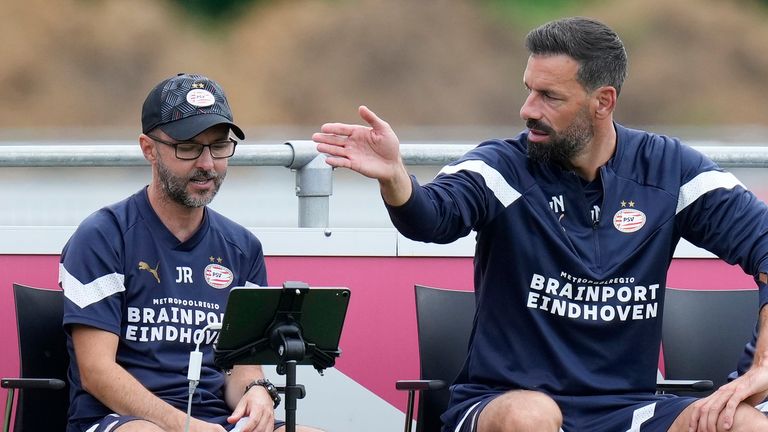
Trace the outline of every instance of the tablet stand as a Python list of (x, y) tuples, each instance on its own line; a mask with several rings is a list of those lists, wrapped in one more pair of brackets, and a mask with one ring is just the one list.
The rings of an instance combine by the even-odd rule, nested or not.
[(308, 285), (302, 282), (288, 281), (283, 284), (274, 318), (262, 334), (256, 336), (254, 341), (236, 349), (216, 352), (215, 364), (225, 370), (237, 364), (253, 364), (247, 359), (262, 351), (271, 350), (277, 354), (277, 374), (286, 375), (286, 384), (284, 388), (277, 388), (285, 394), (286, 432), (295, 432), (295, 424), (297, 401), (306, 395), (304, 386), (296, 383), (296, 364), (311, 358), (312, 366), (322, 374), (325, 368), (333, 366), (341, 352), (338, 348), (332, 349), (322, 349), (310, 341), (305, 341), (301, 324), (303, 302), (310, 290)]

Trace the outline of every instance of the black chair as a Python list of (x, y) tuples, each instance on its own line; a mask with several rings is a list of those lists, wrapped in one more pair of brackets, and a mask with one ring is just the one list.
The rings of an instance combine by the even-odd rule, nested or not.
[(449, 290), (416, 285), (415, 291), (419, 352), (420, 358), (420, 380), (401, 380), (396, 383), (396, 389), (409, 391), (405, 430), (410, 432), (413, 418), (413, 409), (415, 392), (420, 390), (416, 432), (439, 432), (442, 425), (439, 417), (448, 405), (449, 394), (448, 387), (453, 381), (461, 369), (465, 359), (475, 311), (474, 292)]
[(49, 290), (14, 284), (13, 286), (18, 334), (20, 365), (20, 378), (4, 378), (0, 380), (2, 387), (8, 389), (3, 431), (9, 431), (15, 389), (19, 391), (13, 425), (14, 432), (61, 431), (66, 429), (69, 394), (65, 389), (69, 359), (66, 347), (66, 338), (62, 328), (63, 306), (63, 292), (59, 290)]
[[(665, 373), (667, 379), (679, 379), (700, 378), (712, 381), (714, 390), (726, 383), (728, 374), (734, 370), (745, 345), (751, 338), (756, 325), (759, 303), (757, 290), (688, 290), (667, 288), (665, 296), (665, 304), (663, 316), (662, 339)], [(691, 392), (673, 388), (670, 393), (681, 394), (689, 394)], [(707, 396), (713, 389), (701, 392), (697, 392), (694, 396)]]

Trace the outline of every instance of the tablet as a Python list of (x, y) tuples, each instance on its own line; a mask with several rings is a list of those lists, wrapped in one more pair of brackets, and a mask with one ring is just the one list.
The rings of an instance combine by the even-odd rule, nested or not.
[[(307, 356), (296, 364), (313, 364), (317, 368), (319, 364), (325, 367), (333, 365), (333, 360), (340, 355), (339, 342), (351, 293), (348, 288), (338, 287), (308, 287), (304, 284), (298, 288), (288, 283), (283, 287), (235, 287), (230, 291), (219, 337), (215, 349), (215, 364), (224, 369), (228, 369), (237, 364), (259, 364), (263, 365), (280, 364), (281, 359), (270, 344), (270, 335), (276, 322), (283, 322), (287, 319), (299, 326), (306, 346)], [(313, 361), (315, 355), (333, 357)]]

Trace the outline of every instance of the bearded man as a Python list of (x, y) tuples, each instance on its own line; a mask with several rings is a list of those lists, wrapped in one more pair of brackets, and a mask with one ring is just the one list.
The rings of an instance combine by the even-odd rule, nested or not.
[[(365, 106), (358, 111), (370, 127), (328, 122), (313, 137), (319, 151), (328, 154), (327, 164), (348, 168), (378, 180), (382, 196), (395, 227), (409, 239), (446, 244), (476, 231), (475, 274), (476, 316), (463, 369), (452, 386), (449, 405), (442, 417), (445, 432), (628, 432), (739, 431), (768, 430), (768, 420), (752, 406), (768, 393), (768, 304), (768, 207), (754, 197), (735, 177), (677, 139), (626, 128), (612, 118), (627, 71), (626, 51), (616, 32), (596, 20), (578, 17), (553, 21), (531, 31), (525, 41), (530, 54), (522, 80), (529, 93), (519, 112), (528, 129), (511, 139), (486, 141), (443, 169), (431, 183), (422, 186), (407, 173), (399, 153), (399, 142), (392, 128)], [(675, 248), (682, 237), (753, 274), (760, 289), (761, 325), (751, 368), (704, 400), (655, 393), (665, 282)]]

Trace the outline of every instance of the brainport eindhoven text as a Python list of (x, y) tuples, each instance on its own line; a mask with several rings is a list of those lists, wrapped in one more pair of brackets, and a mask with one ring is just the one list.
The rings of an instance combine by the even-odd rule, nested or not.
[(541, 310), (563, 317), (593, 321), (622, 321), (651, 319), (656, 317), (658, 312), (658, 298), (660, 284), (636, 285), (634, 278), (617, 278), (606, 281), (590, 281), (578, 278), (562, 273), (559, 278), (547, 277), (534, 273), (531, 280), (527, 303), (528, 308)]

